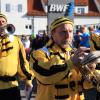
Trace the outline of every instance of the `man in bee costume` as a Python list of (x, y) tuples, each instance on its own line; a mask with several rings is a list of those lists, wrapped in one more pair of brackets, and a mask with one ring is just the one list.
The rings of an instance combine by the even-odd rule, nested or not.
[(5, 31), (5, 27), (7, 24), (7, 20), (6, 16), (0, 13), (0, 100), (8, 100), (6, 99), (13, 100), (21, 100), (20, 93), (18, 86), (18, 83), (17, 78), (18, 76), (20, 80), (21, 79), (25, 80), (26, 84), (28, 84), (26, 85), (30, 87), (32, 86), (31, 83), (31, 77), (32, 75), (30, 70), (29, 65), (26, 59), (26, 56), (24, 47), (21, 41), (18, 37), (6, 34)]
[[(94, 31), (94, 27), (92, 26), (91, 25), (89, 29), (90, 33), (90, 49), (91, 53), (85, 57), (83, 61), (86, 62), (84, 63), (90, 66), (90, 71), (92, 72), (88, 74), (88, 76), (92, 76), (91, 73), (95, 73), (96, 71), (95, 77), (96, 75), (97, 77), (96, 73), (97, 75), (99, 72), (99, 76), (100, 78), (100, 35), (98, 34)], [(86, 100), (100, 100), (100, 89), (98, 92), (98, 88), (96, 88), (93, 84), (93, 82), (89, 80), (90, 81), (84, 81), (83, 85), (84, 89), (84, 93), (85, 97)], [(97, 60), (99, 61), (96, 61)]]
[(90, 36), (90, 45), (91, 51), (100, 50), (100, 35), (99, 35), (95, 33), (91, 33)]
[[(51, 38), (49, 42), (42, 48), (32, 52), (31, 55), (30, 60), (30, 64), (32, 68), (33, 66), (33, 71), (38, 83), (37, 91), (36, 100), (84, 100), (84, 97), (82, 93), (81, 79), (81, 75), (78, 70), (77, 71), (75, 66), (79, 65), (78, 62), (80, 53), (84, 51), (86, 48), (82, 51), (82, 49), (79, 50), (79, 49), (75, 52), (76, 54), (72, 56), (71, 52), (72, 50), (72, 48), (68, 45), (72, 43), (73, 35), (73, 22), (72, 20), (67, 18), (68, 17), (61, 17), (54, 20), (51, 25)], [(71, 55), (71, 59), (70, 57)]]

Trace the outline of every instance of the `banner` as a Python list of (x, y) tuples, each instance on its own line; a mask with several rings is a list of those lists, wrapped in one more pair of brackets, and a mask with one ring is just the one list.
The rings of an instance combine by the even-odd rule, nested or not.
[(51, 22), (55, 19), (62, 16), (66, 16), (70, 18), (71, 19), (73, 19), (74, 15), (74, 0), (48, 0), (48, 10), (47, 8), (48, 12), (47, 10), (48, 14), (48, 29), (49, 29)]

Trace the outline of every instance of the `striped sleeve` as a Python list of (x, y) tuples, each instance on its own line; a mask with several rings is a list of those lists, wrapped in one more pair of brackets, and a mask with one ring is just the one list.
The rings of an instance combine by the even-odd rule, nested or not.
[(29, 68), (29, 64), (27, 60), (26, 61), (26, 56), (25, 49), (20, 39), (18, 37), (19, 41), (18, 39), (19, 45), (19, 62), (18, 69), (18, 73), (21, 79), (24, 79), (31, 80), (31, 78), (33, 74), (33, 73), (30, 67)]
[(61, 80), (68, 74), (69, 70), (68, 65), (67, 67), (67, 63), (62, 63), (60, 62), (61, 60), (59, 56), (53, 56), (49, 58), (51, 59), (48, 59), (43, 51), (39, 50), (36, 50), (38, 51), (34, 51), (31, 55), (30, 60), (30, 65), (33, 69), (33, 71), (35, 75), (35, 76), (37, 79), (38, 80), (42, 83), (45, 84), (53, 84), (60, 81)]

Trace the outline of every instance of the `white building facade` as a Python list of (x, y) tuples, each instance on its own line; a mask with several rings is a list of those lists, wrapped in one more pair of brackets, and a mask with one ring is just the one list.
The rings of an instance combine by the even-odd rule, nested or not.
[[(6, 15), (8, 19), (8, 23), (11, 24), (13, 24), (14, 25), (16, 29), (14, 34), (19, 35), (25, 34), (27, 35), (31, 35), (33, 32), (35, 35), (38, 34), (40, 32), (45, 31), (43, 30), (47, 30), (47, 26), (48, 22), (47, 16), (27, 16), (27, 4), (28, 0), (0, 0), (0, 12)], [(91, 25), (93, 24), (98, 27), (99, 25), (100, 27), (100, 16), (74, 16), (74, 23), (76, 27), (77, 30), (77, 26), (84, 25)], [(89, 7), (87, 6), (75, 6), (75, 10), (74, 8), (76, 14), (80, 14), (80, 15), (85, 13), (86, 14), (88, 13), (89, 9)]]
[[(91, 12), (89, 8), (89, 5), (85, 5), (81, 6), (82, 5), (76, 5), (74, 9), (74, 13), (76, 14), (74, 17), (74, 23), (76, 27), (75, 26), (76, 29), (80, 28), (81, 25), (86, 25), (87, 27), (91, 25), (93, 25), (95, 29), (99, 29), (100, 27), (100, 11), (99, 11), (100, 7), (100, 6), (98, 8), (97, 4), (98, 5), (100, 5), (98, 2), (97, 1), (98, 0), (93, 0), (95, 1), (94, 4), (96, 2), (96, 4), (97, 2), (96, 6), (99, 12), (96, 12), (98, 11)], [(90, 15), (88, 14), (93, 13)], [(98, 15), (95, 15), (96, 14)]]
[(0, 12), (7, 16), (8, 22), (9, 24), (13, 24), (14, 25), (16, 30), (15, 30), (14, 34), (19, 35), (25, 34), (28, 35), (32, 34), (32, 22), (31, 18), (27, 16), (27, 0), (0, 0)]
[(41, 33), (45, 31), (47, 31), (47, 16), (34, 16), (33, 21), (32, 19), (33, 23), (33, 27), (35, 27), (33, 29), (34, 35)]

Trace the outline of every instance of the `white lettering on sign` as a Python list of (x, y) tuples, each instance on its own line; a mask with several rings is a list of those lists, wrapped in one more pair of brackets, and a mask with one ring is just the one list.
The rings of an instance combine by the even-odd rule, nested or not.
[(67, 10), (68, 6), (69, 5), (61, 5), (55, 4), (51, 4), (49, 7), (49, 12), (65, 12)]

